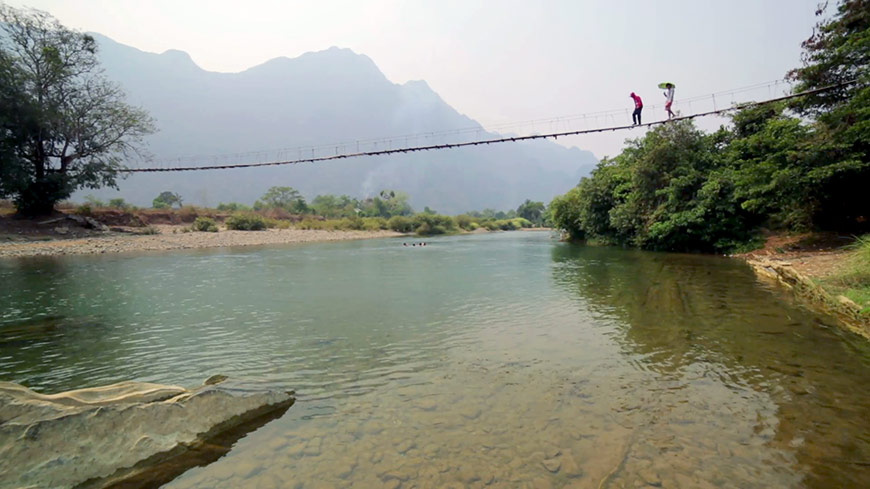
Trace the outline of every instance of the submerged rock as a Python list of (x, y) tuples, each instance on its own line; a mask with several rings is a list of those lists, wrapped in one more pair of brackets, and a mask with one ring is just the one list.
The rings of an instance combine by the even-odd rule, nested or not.
[(166, 482), (193, 466), (206, 464), (225, 454), (236, 440), (284, 413), (294, 402), (293, 393), (258, 389), (251, 385), (212, 377), (209, 384), (190, 390), (181, 387), (137, 382), (129, 382), (44, 396), (18, 384), (0, 382), (0, 487), (108, 487), (134, 479), (140, 482), (162, 480)]

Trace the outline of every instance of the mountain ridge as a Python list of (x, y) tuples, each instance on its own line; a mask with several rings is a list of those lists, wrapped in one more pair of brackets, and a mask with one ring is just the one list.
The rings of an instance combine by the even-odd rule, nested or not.
[[(178, 155), (218, 155), (213, 164), (240, 158), (229, 155), (266, 149), (291, 148), (378, 139), (398, 135), (419, 135), (400, 144), (421, 145), (446, 143), (446, 136), (424, 136), (429, 133), (476, 128), (475, 135), (483, 138), (498, 137), (452, 107), (422, 79), (399, 84), (389, 81), (369, 56), (339, 47), (305, 53), (295, 58), (276, 57), (235, 74), (205, 71), (185, 52), (171, 49), (159, 54), (145, 52), (93, 32), (100, 48), (99, 54), (107, 77), (123, 86), (129, 102), (147, 109), (155, 119), (160, 131), (145, 140), (157, 159), (177, 159)], [(180, 193), (186, 202), (205, 205), (236, 201), (250, 204), (273, 185), (293, 186), (309, 199), (327, 193), (366, 197), (386, 188), (409, 192), (414, 208), (432, 207), (442, 212), (455, 213), (482, 208), (513, 209), (527, 198), (546, 201), (570, 188), (598, 162), (590, 152), (561, 146), (547, 140), (512, 144), (297, 165), (241, 170), (180, 173), (135, 174), (119, 182), (120, 192), (104, 189), (93, 193), (102, 199), (120, 196), (137, 205), (148, 205), (159, 192), (169, 190)], [(296, 159), (303, 152), (286, 150), (273, 152), (268, 159)], [(347, 146), (329, 150), (352, 152)]]

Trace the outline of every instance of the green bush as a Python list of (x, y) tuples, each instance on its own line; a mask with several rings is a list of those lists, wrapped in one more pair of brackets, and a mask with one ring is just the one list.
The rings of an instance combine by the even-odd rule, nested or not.
[(500, 224), (498, 224), (502, 221), (490, 220), (488, 220), (481, 224), (481, 225), (490, 231), (496, 231), (501, 229)]
[(291, 221), (287, 220), (280, 219), (268, 217), (263, 217), (264, 223), (265, 221), (266, 228), (285, 229), (289, 229), (291, 226)]
[(86, 204), (96, 208), (106, 207), (105, 202), (99, 199), (94, 196), (90, 194), (84, 197), (85, 203)]
[(243, 230), (248, 231), (259, 230), (263, 230), (267, 228), (267, 224), (265, 219), (257, 214), (249, 213), (238, 213), (227, 218), (225, 223), (228, 229), (233, 230)]
[(296, 229), (311, 230), (320, 230), (324, 229), (324, 225), (325, 221), (306, 218), (299, 222), (295, 224)]
[(455, 217), (456, 225), (461, 229), (468, 231), (472, 231), (478, 227), (473, 217), (466, 214), (462, 214)]
[(122, 210), (126, 210), (131, 208), (132, 206), (125, 202), (124, 198), (114, 198), (109, 200), (109, 207), (110, 207)]
[(433, 235), (450, 233), (457, 230), (456, 222), (452, 217), (448, 216), (435, 214), (422, 213), (413, 216), (412, 221), (415, 226), (416, 233), (420, 235)]
[(217, 211), (227, 212), (250, 211), (251, 207), (235, 202), (228, 203), (220, 203), (217, 207)]
[(192, 225), (192, 229), (196, 231), (205, 232), (218, 232), (218, 229), (217, 225), (213, 219), (206, 217), (197, 217)]
[(515, 230), (521, 228), (514, 220), (506, 219), (497, 221), (499, 228), (504, 231), (510, 231)]
[(517, 217), (510, 220), (517, 229), (524, 228), (530, 228), (535, 225), (529, 220), (525, 218), (521, 217)]
[(357, 217), (348, 218), (342, 219), (342, 230), (363, 230), (365, 225), (363, 218), (357, 216)]
[(408, 233), (413, 232), (415, 228), (414, 223), (411, 218), (403, 216), (394, 216), (389, 219), (388, 223), (388, 228), (394, 231), (402, 233)]
[(368, 217), (363, 219), (363, 225), (362, 229), (368, 231), (377, 231), (381, 230), (388, 229), (388, 222), (385, 218), (379, 217)]

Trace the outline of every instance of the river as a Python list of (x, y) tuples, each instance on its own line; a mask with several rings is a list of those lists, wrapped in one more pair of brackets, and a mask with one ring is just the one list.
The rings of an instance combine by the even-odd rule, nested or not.
[(229, 454), (211, 465), (192, 469), (167, 485), (172, 488), (452, 487), (735, 487), (833, 488), (870, 486), (870, 351), (867, 341), (840, 331), (831, 320), (800, 307), (775, 286), (759, 281), (744, 263), (723, 257), (657, 253), (563, 244), (546, 232), (514, 232), (437, 238), (408, 238), (162, 253), (0, 260), (0, 380), (18, 382), (45, 393), (133, 380), (193, 386), (218, 373), (297, 392), (298, 402), (282, 417), (241, 439)]

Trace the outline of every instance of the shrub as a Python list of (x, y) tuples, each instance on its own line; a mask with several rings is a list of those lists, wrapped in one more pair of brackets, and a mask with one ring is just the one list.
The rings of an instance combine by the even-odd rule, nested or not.
[(460, 228), (467, 231), (472, 231), (478, 227), (473, 217), (466, 214), (462, 214), (455, 217), (456, 224)]
[(238, 213), (228, 217), (225, 223), (228, 229), (235, 230), (261, 230), (266, 229), (267, 224), (264, 218), (256, 214), (250, 213)]
[(283, 229), (287, 229), (291, 227), (291, 222), (286, 220), (279, 219), (268, 217), (264, 217), (263, 219), (267, 228)]
[(325, 221), (316, 220), (310, 219), (304, 219), (297, 223), (295, 227), (299, 229), (307, 230), (324, 229), (324, 225)]
[(414, 223), (410, 218), (402, 216), (392, 216), (387, 223), (389, 229), (397, 232), (404, 233), (408, 233), (413, 232), (415, 228)]
[(521, 217), (517, 217), (512, 219), (511, 221), (516, 228), (516, 229), (525, 228), (530, 228), (535, 225), (529, 220)]
[(363, 218), (356, 216), (357, 217), (347, 218), (341, 219), (338, 229), (345, 230), (363, 230), (365, 225)]
[(192, 229), (196, 231), (205, 232), (218, 232), (218, 229), (217, 225), (213, 219), (206, 217), (197, 217), (192, 225)]
[(280, 207), (272, 207), (274, 208), (263, 209), (259, 212), (266, 217), (275, 220), (287, 220), (291, 218), (292, 214), (285, 209)]
[(414, 216), (412, 220), (415, 226), (416, 233), (422, 235), (427, 235), (444, 234), (450, 232), (455, 232), (457, 228), (455, 220), (451, 217), (442, 215), (421, 213)]
[(115, 198), (110, 200), (108, 206), (110, 207), (122, 210), (126, 210), (130, 208), (130, 204), (126, 203), (123, 198)]
[(381, 217), (369, 217), (362, 219), (363, 223), (362, 229), (368, 231), (376, 231), (384, 229), (388, 229), (388, 221)]
[(248, 206), (242, 204), (234, 202), (228, 203), (220, 203), (217, 207), (218, 212), (219, 211), (227, 212), (248, 211), (252, 209)]
[(89, 216), (93, 214), (93, 212), (92, 208), (90, 204), (83, 204), (79, 206), (78, 206), (75, 212), (75, 213), (80, 215)]
[(180, 208), (177, 213), (182, 222), (194, 222), (199, 216), (200, 212), (196, 207), (191, 205), (187, 205)]
[(101, 200), (90, 194), (84, 197), (85, 203), (86, 204), (91, 206), (95, 208), (105, 207), (105, 203)]
[(514, 221), (509, 219), (504, 219), (506, 220), (501, 220), (497, 221), (499, 228), (504, 231), (510, 231), (515, 230), (520, 228)]

